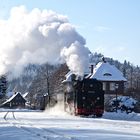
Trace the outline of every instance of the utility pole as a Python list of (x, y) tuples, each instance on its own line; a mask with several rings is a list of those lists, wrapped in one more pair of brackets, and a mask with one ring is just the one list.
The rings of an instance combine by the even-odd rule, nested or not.
[(133, 67), (131, 65), (130, 74), (130, 81), (131, 91), (132, 93), (133, 83)]
[(116, 112), (117, 114), (118, 107), (118, 103), (117, 90), (119, 85), (116, 83), (115, 86), (116, 98)]

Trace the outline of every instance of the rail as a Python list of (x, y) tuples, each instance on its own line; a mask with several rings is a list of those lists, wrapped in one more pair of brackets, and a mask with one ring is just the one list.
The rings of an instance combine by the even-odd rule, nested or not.
[[(38, 139), (42, 140), (46, 139), (47, 140), (52, 140), (58, 138), (60, 139), (58, 140), (78, 140), (77, 138), (64, 134), (62, 134), (53, 130), (50, 130), (46, 128), (43, 128), (36, 126), (30, 122), (28, 121), (24, 122), (21, 120), (17, 119), (14, 111), (7, 111), (3, 117), (5, 121), (17, 128), (21, 129), (27, 133), (31, 134), (35, 137), (38, 136)], [(31, 128), (36, 128), (34, 129), (29, 129)], [(40, 131), (40, 132), (38, 131), (39, 129)]]

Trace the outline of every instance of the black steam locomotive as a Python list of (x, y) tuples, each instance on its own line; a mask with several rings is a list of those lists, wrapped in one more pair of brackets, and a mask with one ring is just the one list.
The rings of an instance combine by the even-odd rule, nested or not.
[(102, 88), (102, 83), (95, 79), (85, 78), (82, 80), (73, 80), (70, 82), (66, 82), (65, 84), (64, 101), (64, 107), (65, 111), (71, 113), (69, 114), (80, 115), (86, 116), (93, 115), (97, 117), (101, 117), (103, 115), (104, 111), (104, 92)]

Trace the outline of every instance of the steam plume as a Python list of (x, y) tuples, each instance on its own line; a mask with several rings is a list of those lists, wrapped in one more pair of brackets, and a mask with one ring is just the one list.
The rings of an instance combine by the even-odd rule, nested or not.
[(66, 16), (58, 14), (52, 11), (42, 10), (42, 11), (36, 8), (29, 12), (27, 10), (24, 6), (18, 6), (20, 7), (15, 7), (11, 9), (10, 15), (7, 20), (0, 20), (0, 75), (10, 71), (14, 76), (18, 76), (22, 71), (24, 67), (30, 63), (37, 64), (43, 64), (47, 62), (53, 64), (61, 63), (66, 62), (70, 70), (72, 70), (75, 74), (82, 75), (84, 71), (88, 64), (88, 55), (89, 51), (85, 46), (85, 39), (80, 35), (76, 31), (73, 25), (69, 23), (68, 19)]

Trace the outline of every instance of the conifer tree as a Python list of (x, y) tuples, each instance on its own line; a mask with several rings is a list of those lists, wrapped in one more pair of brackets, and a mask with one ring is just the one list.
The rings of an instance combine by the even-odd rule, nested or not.
[(6, 76), (4, 75), (0, 77), (0, 99), (4, 98), (6, 94), (7, 87), (7, 83)]

